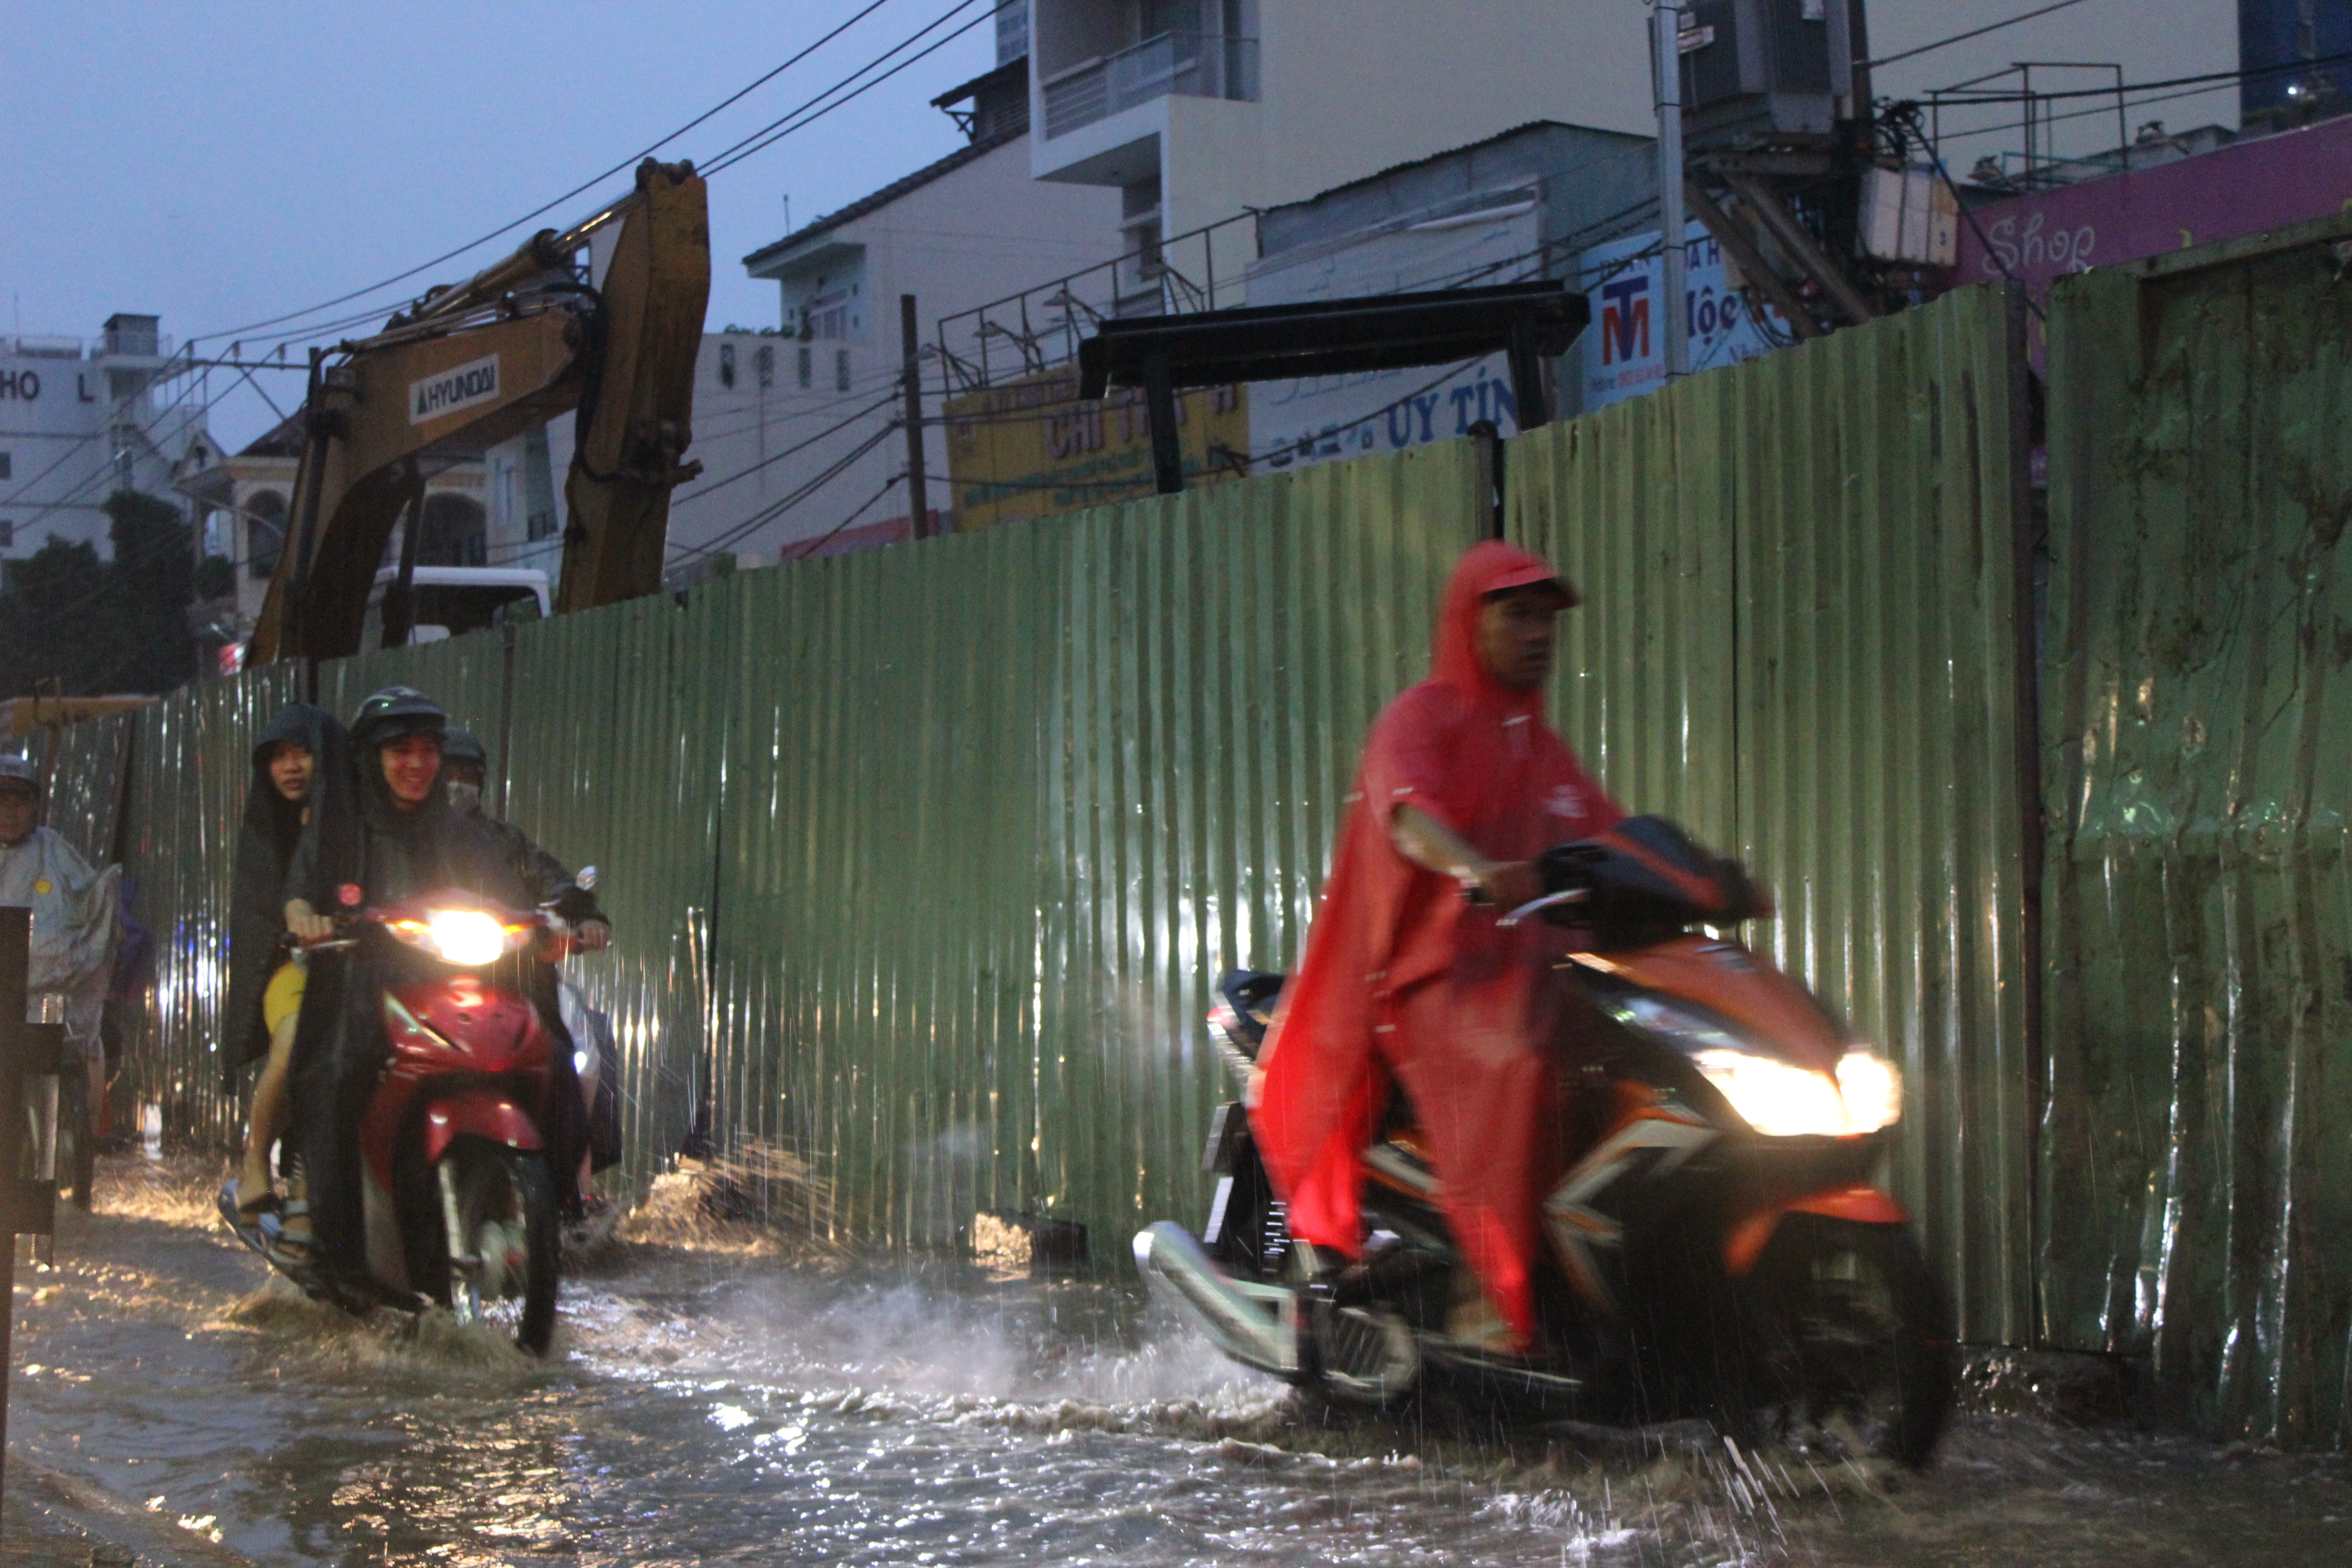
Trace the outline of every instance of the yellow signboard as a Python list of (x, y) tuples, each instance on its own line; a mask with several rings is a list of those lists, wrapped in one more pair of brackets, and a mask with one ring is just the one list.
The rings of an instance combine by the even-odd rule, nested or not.
[[(1149, 417), (1140, 391), (1120, 390), (1101, 400), (1079, 400), (1076, 367), (1034, 374), (950, 399), (944, 406), (957, 529), (966, 531), (1149, 495), (1154, 489)], [(1249, 428), (1244, 388), (1229, 385), (1187, 391), (1178, 400), (1179, 443), (1187, 486), (1246, 476)]]

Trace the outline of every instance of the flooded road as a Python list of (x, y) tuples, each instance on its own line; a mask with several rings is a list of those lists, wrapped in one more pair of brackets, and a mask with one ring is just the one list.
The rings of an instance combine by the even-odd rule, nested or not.
[(1927, 1476), (1829, 1472), (1676, 1432), (1657, 1442), (1526, 1432), (1503, 1444), (1320, 1412), (1237, 1370), (1117, 1287), (799, 1265), (730, 1247), (635, 1243), (595, 1277), (567, 1282), (556, 1356), (536, 1364), (486, 1330), (352, 1321), (264, 1283), (261, 1266), (216, 1233), (204, 1171), (155, 1177), (133, 1162), (109, 1165), (98, 1216), (61, 1215), (58, 1271), (20, 1271), (11, 1448), (144, 1507), (198, 1542), (262, 1563), (1114, 1563), (1878, 1564), (2297, 1564), (2352, 1561), (2352, 1468), (2342, 1458), (2231, 1455), (2184, 1441), (1982, 1415), (1964, 1418)]

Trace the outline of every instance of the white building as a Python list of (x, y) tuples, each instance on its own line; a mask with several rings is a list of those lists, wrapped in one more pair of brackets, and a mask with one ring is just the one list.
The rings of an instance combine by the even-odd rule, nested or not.
[[(1039, 180), (1117, 187), (1129, 249), (1202, 228), (1245, 211), (1297, 202), (1381, 171), (1545, 120), (1612, 131), (1646, 132), (1654, 123), (1653, 95), (1643, 75), (1645, 8), (1631, 0), (1481, 0), (1474, 6), (1387, 0), (1031, 0), (1032, 171)], [(1235, 279), (1252, 258), (1245, 232), (1235, 232), (1214, 269)]]
[[(903, 361), (899, 295), (916, 296), (922, 339), (932, 342), (939, 319), (1012, 294), (1040, 279), (1111, 260), (1119, 247), (1118, 193), (1031, 179), (1024, 18), (1016, 8), (999, 15), (996, 68), (933, 100), (966, 126), (968, 145), (745, 257), (750, 274), (779, 284), (778, 326), (726, 328), (705, 335), (697, 370), (691, 458), (703, 463), (703, 476), (674, 492), (668, 537), (675, 577), (693, 578), (721, 552), (750, 563), (886, 543), (910, 533), (900, 383)], [(573, 447), (569, 419), (487, 454), (490, 561), (555, 570), (560, 561), (563, 479)], [(929, 509), (950, 528), (945, 438), (933, 429), (926, 439)], [(927, 410), (935, 418), (942, 383), (935, 357), (926, 359)]]
[[(192, 605), (189, 621), (202, 641), (217, 646), (244, 641), (251, 634), (282, 551), (302, 446), (298, 416), (282, 422), (234, 455), (224, 455), (209, 443), (193, 443), (179, 465), (173, 487), (189, 500), (194, 556), (224, 558), (234, 572), (232, 591)], [(484, 468), (478, 460), (451, 462), (427, 476), (417, 559), (424, 565), (481, 565), (488, 561)], [(400, 536), (396, 529), (387, 555), (396, 554)]]
[(159, 386), (171, 364), (173, 348), (152, 315), (120, 314), (109, 318), (99, 339), (87, 344), (76, 337), (0, 337), (0, 558), (23, 558), (53, 539), (93, 544), (102, 558), (112, 553), (104, 501), (119, 489), (167, 496), (176, 463), (209, 445), (203, 407), (182, 379), (178, 395)]

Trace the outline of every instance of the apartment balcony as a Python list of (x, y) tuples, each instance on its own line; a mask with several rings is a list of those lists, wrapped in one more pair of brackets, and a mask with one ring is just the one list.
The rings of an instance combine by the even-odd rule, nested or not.
[(1049, 141), (1170, 95), (1253, 101), (1258, 97), (1257, 39), (1234, 36), (1174, 31), (1161, 33), (1118, 53), (1086, 61), (1042, 81), (1045, 139)]

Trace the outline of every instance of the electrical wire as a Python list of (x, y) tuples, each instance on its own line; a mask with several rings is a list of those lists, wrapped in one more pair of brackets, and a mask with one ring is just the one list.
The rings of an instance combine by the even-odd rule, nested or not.
[(375, 283), (296, 311), (187, 340), (191, 342), (235, 336), (290, 321), (375, 293), (461, 256), (530, 222), (638, 163), (641, 160), (701, 124), (841, 36), (890, 0), (873, 0), (852, 16), (726, 99), (629, 157), (517, 218), (470, 241)]
[(677, 552), (669, 558), (672, 564), (710, 555), (735, 543), (799, 505), (903, 427), (894, 419), (784, 498), (760, 510), (703, 544)]
[(797, 561), (808, 558), (819, 548), (841, 533), (878, 502), (895, 487), (907, 477), (904, 473), (891, 475), (871, 497), (827, 532), (807, 542), (789, 555), (780, 556), (779, 565), (787, 560)]
[(878, 58), (792, 112), (722, 151), (704, 166), (705, 178), (713, 177), (838, 109), (992, 18), (996, 12), (1022, 0), (1004, 0), (854, 89), (794, 121), (796, 117), (843, 88), (972, 4), (976, 0), (961, 0), (950, 10)]
[(1977, 37), (2080, 4), (2083, 0), (2057, 0), (2053, 4), (1949, 37), (1893, 55), (1865, 62), (1867, 68), (1875, 68), (1934, 51), (1956, 43)]

